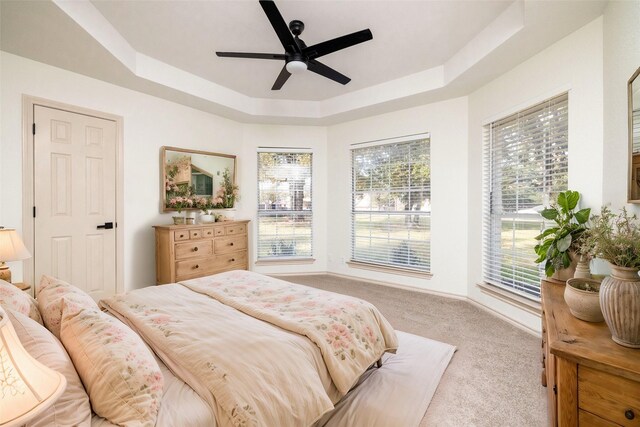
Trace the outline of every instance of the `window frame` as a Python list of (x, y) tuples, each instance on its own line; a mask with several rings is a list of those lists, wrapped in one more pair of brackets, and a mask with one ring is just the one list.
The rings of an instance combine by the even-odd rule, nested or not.
[[(289, 148), (259, 147), (256, 154), (257, 174), (257, 188), (256, 245), (256, 264), (276, 263), (305, 263), (314, 261), (314, 224), (313, 219), (314, 215), (313, 190), (313, 169), (314, 165), (313, 160), (314, 154), (312, 149), (308, 148)], [(261, 196), (261, 183), (260, 176), (261, 164), (260, 153), (289, 154), (308, 154), (310, 157), (310, 163), (308, 171), (309, 185), (310, 209), (295, 210), (279, 209), (261, 209), (260, 194)], [(261, 217), (270, 216), (274, 214), (282, 216), (291, 215), (308, 217), (309, 227), (309, 235), (308, 239), (310, 248), (308, 254), (300, 255), (278, 255), (260, 256), (261, 235), (260, 230)]]
[[(358, 150), (404, 143), (408, 144), (422, 140), (426, 140), (427, 148), (429, 173), (428, 192), (429, 205), (431, 205), (432, 194), (431, 189), (431, 136), (429, 132), (422, 133), (353, 144), (350, 147), (351, 179), (350, 204), (350, 249), (348, 265), (373, 270), (427, 277), (431, 277), (431, 211), (419, 211), (413, 210), (405, 211), (356, 211), (355, 206), (355, 194), (364, 192), (356, 190), (356, 171), (354, 167), (354, 155)], [(406, 264), (383, 263), (356, 257), (356, 218), (357, 214), (372, 215), (379, 214), (384, 216), (385, 212), (389, 216), (418, 216), (428, 218), (429, 224), (426, 230), (429, 237), (426, 241), (426, 267), (416, 267)], [(399, 190), (389, 190), (390, 195)], [(408, 187), (409, 192), (414, 187)]]
[[(546, 225), (539, 213), (512, 212), (504, 209), (504, 199), (497, 206), (493, 201), (502, 195), (502, 187), (496, 196), (495, 189), (503, 183), (496, 183), (497, 177), (503, 180), (514, 177), (495, 170), (500, 160), (505, 156), (508, 144), (503, 141), (496, 142), (495, 128), (501, 126), (507, 127), (509, 123), (515, 122), (518, 128), (515, 145), (519, 153), (541, 149), (531, 143), (544, 143), (548, 144), (542, 149), (543, 155), (544, 173), (537, 178), (543, 183), (539, 188), (538, 196), (542, 196), (541, 208), (554, 200), (557, 192), (567, 189), (569, 170), (569, 92), (563, 92), (483, 125), (483, 202), (482, 235), (482, 283), (488, 285), (497, 287), (510, 293), (536, 302), (540, 302), (540, 280), (544, 277), (542, 267), (535, 264), (536, 255), (532, 248), (526, 255), (531, 261), (530, 271), (516, 272), (521, 265), (516, 261), (510, 264), (512, 276), (510, 283), (501, 272), (504, 268), (501, 257), (506, 253), (516, 259), (525, 252), (515, 248), (517, 225), (531, 224), (538, 225), (539, 229), (534, 235), (542, 231)], [(513, 248), (509, 251), (502, 250), (503, 221), (510, 218), (512, 222), (512, 230)], [(546, 113), (552, 114), (545, 124), (549, 122), (549, 130), (547, 134), (530, 126), (526, 121)], [(552, 167), (557, 167), (562, 173), (550, 171), (548, 159), (555, 155), (565, 156), (562, 163), (552, 163)], [(531, 279), (530, 283), (515, 283), (517, 277), (532, 275), (534, 270), (537, 272), (535, 280)], [(554, 191), (555, 181), (562, 182), (563, 186)], [(535, 137), (539, 138), (532, 142), (521, 142)], [(497, 154), (500, 158), (496, 159), (495, 153), (499, 150), (504, 150)], [(496, 219), (500, 232), (496, 234)], [(522, 136), (521, 125), (527, 133)], [(516, 201), (522, 193), (517, 192)], [(558, 120), (559, 112), (563, 120)], [(515, 176), (519, 183), (520, 176)], [(533, 239), (529, 244), (536, 244)], [(498, 249), (494, 249), (497, 243)]]

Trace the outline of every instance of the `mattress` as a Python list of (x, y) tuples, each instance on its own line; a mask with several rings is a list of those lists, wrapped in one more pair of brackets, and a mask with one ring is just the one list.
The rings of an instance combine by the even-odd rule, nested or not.
[[(355, 386), (336, 404), (334, 409), (317, 422), (313, 427), (359, 427), (418, 426), (426, 411), (439, 382), (455, 351), (454, 346), (403, 332), (396, 331), (400, 345), (396, 354), (385, 354), (381, 368), (372, 368), (365, 372)], [(175, 376), (171, 372), (158, 358), (157, 360), (165, 379), (165, 388), (156, 425), (160, 427), (179, 426), (187, 426), (194, 427), (203, 426), (216, 427), (216, 422), (207, 404), (186, 384)], [(94, 414), (92, 422), (93, 427), (105, 427), (114, 425)]]

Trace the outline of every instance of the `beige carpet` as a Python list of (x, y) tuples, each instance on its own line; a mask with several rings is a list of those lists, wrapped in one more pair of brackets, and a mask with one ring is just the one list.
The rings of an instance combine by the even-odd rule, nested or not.
[(289, 281), (358, 297), (375, 304), (396, 329), (455, 345), (458, 349), (441, 382), (420, 426), (546, 426), (546, 389), (540, 385), (541, 366), (540, 362), (541, 346), (539, 339), (499, 319), (467, 302), (416, 292), (409, 291), (326, 275), (288, 276), (282, 278)]

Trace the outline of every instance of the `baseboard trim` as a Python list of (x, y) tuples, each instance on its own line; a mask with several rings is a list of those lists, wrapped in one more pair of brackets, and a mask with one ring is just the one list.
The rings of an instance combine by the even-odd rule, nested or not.
[(523, 331), (529, 333), (529, 334), (539, 338), (541, 337), (541, 332), (535, 330), (531, 328), (524, 324), (514, 320), (477, 301), (467, 297), (467, 301), (471, 304), (496, 317), (501, 319)]
[(537, 337), (541, 337), (541, 333), (531, 328), (524, 324), (512, 319), (481, 303), (468, 297), (449, 293), (404, 285), (396, 284), (384, 281), (367, 279), (349, 275), (325, 271), (317, 272), (304, 272), (288, 273), (268, 274), (269, 276), (276, 277), (299, 276), (307, 276), (326, 275), (346, 279), (360, 281), (365, 281), (379, 286), (383, 286), (433, 295), (458, 300), (466, 301), (484, 311), (512, 325), (525, 332)]
[(468, 298), (465, 296), (439, 291), (405, 285), (397, 284), (389, 282), (377, 280), (342, 274), (331, 272), (324, 273), (331, 276), (358, 281), (364, 281), (368, 283), (372, 283), (377, 285), (395, 288), (410, 291), (440, 296), (453, 299), (461, 300), (465, 300)]
[(276, 277), (301, 276), (307, 276), (324, 275), (328, 275), (332, 274), (326, 271), (320, 271), (316, 272), (297, 272), (275, 273), (261, 273), (271, 277)]

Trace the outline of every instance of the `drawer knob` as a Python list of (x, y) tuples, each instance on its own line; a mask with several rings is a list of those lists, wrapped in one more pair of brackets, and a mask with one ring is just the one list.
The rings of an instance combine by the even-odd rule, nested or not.
[(199, 267), (199, 266), (197, 263), (194, 267), (194, 269), (198, 269)]
[(234, 246), (234, 243), (232, 242), (228, 244), (230, 245), (228, 246)]
[(196, 252), (198, 251), (198, 247), (197, 246), (193, 248), (193, 251)]
[(629, 420), (633, 420), (635, 418), (635, 414), (633, 410), (631, 409), (629, 409), (625, 411), (625, 417)]
[(184, 237), (184, 235), (182, 234), (180, 234), (180, 238)]
[(231, 262), (235, 262), (235, 258), (231, 258), (230, 261)]

